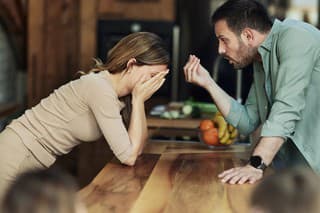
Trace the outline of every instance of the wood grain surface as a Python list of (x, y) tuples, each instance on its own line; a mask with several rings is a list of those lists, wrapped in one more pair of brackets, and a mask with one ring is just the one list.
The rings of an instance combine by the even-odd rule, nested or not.
[(144, 150), (144, 154), (139, 158), (136, 165), (132, 167), (124, 166), (118, 162), (114, 161), (106, 165), (93, 181), (93, 182), (79, 192), (87, 207), (89, 212), (131, 212), (135, 213), (166, 212), (182, 212), (186, 213), (191, 212), (249, 212), (249, 200), (250, 194), (255, 184), (233, 185), (221, 183), (217, 176), (221, 172), (226, 169), (236, 166), (243, 165), (248, 156), (248, 147), (241, 145), (235, 145), (225, 149), (209, 149), (201, 144), (189, 143), (179, 143), (163, 142), (157, 143), (153, 142), (148, 144)]
[(135, 167), (130, 167), (123, 165), (118, 162), (111, 162), (102, 170), (92, 182), (92, 183), (80, 191), (79, 193), (87, 206), (90, 212), (128, 212), (142, 189), (160, 155), (152, 154), (143, 154), (137, 161)]

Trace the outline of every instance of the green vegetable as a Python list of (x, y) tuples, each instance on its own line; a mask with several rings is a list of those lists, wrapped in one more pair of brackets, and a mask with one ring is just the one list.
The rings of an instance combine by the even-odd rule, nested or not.
[(169, 110), (171, 111), (166, 111), (161, 114), (160, 116), (161, 118), (170, 119), (178, 119), (182, 117), (180, 114), (181, 113), (177, 110)]
[(216, 113), (218, 110), (215, 104), (206, 102), (200, 102), (194, 101), (191, 99), (184, 102), (185, 105), (189, 105), (193, 107), (198, 107), (200, 111), (200, 112), (209, 113)]
[(199, 108), (200, 107), (189, 105), (191, 104), (187, 104), (182, 107), (182, 112), (185, 116), (189, 116), (193, 118), (200, 118), (201, 116), (201, 112)]
[(183, 106), (182, 109), (183, 114), (187, 116), (191, 115), (192, 111), (193, 111), (193, 107), (189, 104), (187, 104)]
[(171, 113), (168, 111), (163, 112), (160, 116), (160, 117), (168, 119), (172, 119)]
[(180, 114), (178, 110), (171, 110), (170, 113), (172, 118), (175, 119), (180, 118)]
[(195, 106), (194, 105), (193, 110), (191, 114), (191, 117), (194, 118), (200, 118), (201, 116), (201, 111), (199, 107)]

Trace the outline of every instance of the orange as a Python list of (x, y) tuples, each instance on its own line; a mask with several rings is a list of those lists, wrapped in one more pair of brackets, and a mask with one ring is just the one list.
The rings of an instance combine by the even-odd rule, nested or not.
[(202, 136), (202, 138), (203, 142), (207, 144), (208, 145), (212, 145), (216, 146), (221, 145), (219, 141), (218, 130), (217, 128), (211, 128), (207, 130), (201, 132)]
[(202, 131), (210, 129), (215, 127), (213, 121), (208, 119), (204, 119), (206, 120), (202, 120), (200, 123), (200, 130), (202, 130)]

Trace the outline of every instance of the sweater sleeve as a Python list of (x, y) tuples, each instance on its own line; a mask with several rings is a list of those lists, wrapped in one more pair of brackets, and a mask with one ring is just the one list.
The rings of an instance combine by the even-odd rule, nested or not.
[(127, 130), (126, 129), (122, 120), (120, 113), (122, 107), (120, 102), (115, 92), (110, 84), (107, 80), (98, 78), (93, 78), (88, 81), (87, 86), (86, 97), (86, 101), (94, 116), (103, 134), (111, 149), (117, 158), (122, 162), (126, 161), (130, 156), (132, 151), (132, 147)]

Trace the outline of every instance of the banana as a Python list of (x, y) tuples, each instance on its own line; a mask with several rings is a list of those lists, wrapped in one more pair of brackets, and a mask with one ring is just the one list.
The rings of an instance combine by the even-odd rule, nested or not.
[(224, 145), (229, 145), (235, 142), (236, 138), (238, 135), (238, 130), (233, 126), (232, 125), (227, 123), (224, 118), (220, 112), (217, 112), (213, 118), (214, 125), (218, 127), (218, 135), (220, 143)]
[(227, 144), (228, 141), (230, 137), (230, 135), (228, 131), (227, 130), (222, 138), (218, 138), (220, 139), (220, 143), (223, 144)]
[(230, 124), (228, 124), (228, 131), (231, 132), (236, 128), (234, 127)]
[(217, 111), (214, 116), (222, 116), (222, 113), (219, 111)]
[(236, 128), (231, 132), (230, 133), (230, 137), (233, 139), (237, 137), (238, 135), (238, 130)]
[(223, 115), (218, 115), (214, 117), (213, 120), (214, 122), (218, 127), (219, 138), (221, 139), (223, 136), (224, 138), (224, 136), (227, 131), (227, 124), (225, 120), (222, 116)]
[(225, 144), (228, 145), (232, 144), (234, 141), (232, 138), (229, 138), (226, 142)]
[(226, 131), (221, 133), (221, 137), (219, 137), (220, 142), (223, 138), (224, 139), (230, 137), (230, 135), (228, 131), (226, 129)]

